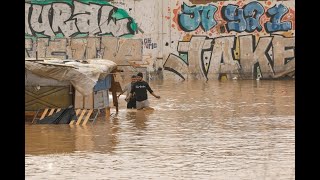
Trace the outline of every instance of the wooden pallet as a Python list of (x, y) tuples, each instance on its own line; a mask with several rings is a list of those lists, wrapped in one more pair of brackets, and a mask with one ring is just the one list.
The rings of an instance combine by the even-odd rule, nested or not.
[(94, 110), (92, 109), (77, 109), (76, 112), (76, 116), (79, 118), (76, 120), (71, 120), (70, 125), (77, 124), (75, 125), (80, 125), (82, 121), (82, 125), (86, 125), (88, 121), (91, 120), (94, 122), (94, 120), (95, 120), (98, 113), (97, 111), (96, 114), (93, 119), (92, 117), (91, 119), (90, 119), (91, 115), (92, 115)]
[[(72, 125), (74, 124), (79, 125), (86, 125), (88, 121), (92, 121), (92, 123), (94, 123), (96, 119), (98, 114), (99, 114), (99, 110), (89, 109), (76, 109), (76, 113), (77, 119), (73, 120), (71, 120), (69, 124)], [(44, 109), (39, 109), (35, 115), (32, 121), (32, 124), (36, 122), (35, 120), (41, 120), (48, 116), (52, 115), (54, 113), (61, 111), (61, 108), (46, 108)], [(39, 117), (40, 114), (40, 119)], [(90, 118), (91, 117), (93, 118)]]
[[(60, 111), (62, 109), (60, 108), (46, 108), (44, 109), (39, 109), (36, 113), (32, 121), (32, 124), (36, 122), (34, 121), (39, 119), (40, 120), (41, 120), (48, 116), (53, 115), (51, 114), (56, 113)], [(41, 114), (40, 118), (37, 116)]]

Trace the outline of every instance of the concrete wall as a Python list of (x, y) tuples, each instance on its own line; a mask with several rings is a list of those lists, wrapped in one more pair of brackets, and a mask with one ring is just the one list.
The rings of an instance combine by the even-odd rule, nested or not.
[(103, 0), (80, 0), (76, 1), (70, 0), (59, 1), (51, 0), (33, 0), (25, 4), (26, 9), (25, 38), (26, 45), (25, 57), (53, 57), (77, 59), (97, 58), (104, 58), (114, 60), (117, 64), (127, 67), (126, 71), (135, 71), (130, 66), (144, 68), (148, 71), (151, 79), (163, 78), (168, 79), (201, 79), (205, 80), (218, 79), (224, 76), (230, 79), (235, 78), (254, 79), (258, 77), (269, 78), (294, 77), (295, 71), (295, 1), (291, 0), (287, 1), (252, 1), (180, 0), (113, 0), (108, 2)]

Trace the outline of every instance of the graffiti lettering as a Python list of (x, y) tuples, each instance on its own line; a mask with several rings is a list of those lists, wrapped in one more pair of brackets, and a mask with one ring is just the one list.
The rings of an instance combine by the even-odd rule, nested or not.
[(98, 23), (98, 12), (101, 6), (94, 4), (87, 5), (76, 1), (74, 1), (74, 20), (75, 18), (77, 23), (76, 23), (80, 33), (87, 33), (94, 34), (100, 31)]
[(259, 31), (263, 30), (259, 22), (261, 16), (264, 12), (264, 10), (263, 6), (259, 3), (255, 1), (247, 4), (243, 9), (238, 7), (237, 5), (230, 5), (230, 4), (224, 7), (223, 6), (222, 13), (223, 17), (228, 21), (227, 26), (227, 30), (229, 31), (244, 32), (242, 31), (252, 32), (257, 29)]
[[(247, 78), (256, 78), (257, 72), (261, 78), (277, 78), (286, 75), (295, 71), (294, 44), (294, 38), (286, 38), (280, 35), (260, 37), (257, 43), (254, 35), (245, 35), (240, 37), (232, 36), (220, 37), (211, 39), (203, 36), (193, 36), (189, 42), (181, 41), (178, 45), (178, 49), (179, 56), (172, 54), (169, 55), (164, 65), (164, 69), (172, 72), (184, 79), (190, 78), (205, 79), (215, 79), (219, 78), (221, 74), (226, 74), (228, 78), (238, 77)], [(238, 48), (234, 46), (239, 46), (239, 60), (236, 59), (235, 50)], [(239, 37), (239, 44), (235, 43)], [(271, 50), (272, 55), (268, 54)], [(200, 75), (203, 77), (196, 77)]]
[[(291, 22), (280, 22), (280, 21), (288, 11), (288, 8), (282, 4), (276, 5), (267, 10), (267, 16), (271, 17), (269, 22), (264, 22), (264, 26), (261, 25), (261, 18), (265, 11), (264, 6), (260, 3), (256, 1), (252, 1), (242, 7), (235, 4), (229, 4), (222, 7), (220, 12), (222, 17), (226, 22), (226, 27), (229, 33), (230, 31), (241, 32), (252, 32), (256, 31), (261, 32), (265, 26), (266, 33), (267, 32), (287, 31), (292, 29)], [(181, 13), (178, 14), (178, 23), (180, 27), (183, 31), (188, 32), (194, 31), (198, 29), (200, 25), (205, 32), (209, 31), (216, 26), (217, 22), (215, 19), (215, 12), (216, 14), (218, 9), (215, 5), (211, 4), (204, 6), (189, 6), (184, 3), (181, 6)]]
[(227, 26), (227, 30), (230, 31), (242, 32), (243, 31), (246, 29), (246, 22), (244, 18), (243, 9), (237, 7), (239, 6), (235, 5), (230, 5), (230, 4), (228, 5), (223, 7), (222, 11), (223, 13), (223, 18), (224, 18), (228, 21)]
[(205, 7), (201, 6), (196, 7), (194, 6), (190, 7), (184, 3), (182, 6), (182, 12), (179, 16), (179, 23), (182, 29), (183, 28), (187, 32), (195, 30), (200, 26), (200, 23), (204, 31), (208, 31), (216, 25), (216, 21), (213, 17), (216, 11), (217, 11), (217, 7), (213, 5), (209, 5)]
[(113, 37), (104, 36), (102, 37), (78, 38), (61, 38), (52, 40), (49, 38), (37, 38), (36, 40), (30, 39), (25, 39), (25, 58), (36, 58), (36, 53), (38, 56), (38, 58), (52, 58), (69, 59), (82, 60), (96, 58), (102, 58), (114, 61), (115, 62), (120, 65), (129, 65), (128, 61), (142, 61), (142, 41), (138, 39), (130, 39), (120, 40), (119, 38)]
[(67, 37), (69, 37), (79, 31), (77, 30), (75, 20), (69, 20), (71, 16), (71, 8), (69, 5), (62, 3), (56, 3), (52, 5), (53, 11), (52, 30), (55, 32), (59, 32), (59, 28), (61, 30), (63, 34)]
[(203, 12), (201, 14), (202, 24), (201, 22), (202, 28), (205, 30), (203, 31), (207, 31), (214, 27), (217, 24), (214, 18), (214, 15), (217, 10), (217, 7), (213, 5), (209, 5), (205, 7), (203, 7)]
[(198, 28), (201, 22), (200, 12), (198, 12), (204, 8), (201, 6), (197, 6), (199, 7), (193, 6), (191, 7), (183, 3), (182, 8), (182, 13), (178, 15), (179, 21), (180, 26), (187, 32), (195, 30)]
[(235, 40), (234, 36), (230, 36), (228, 37), (221, 37), (214, 39), (215, 43), (212, 52), (212, 56), (209, 68), (209, 71), (211, 74), (215, 79), (219, 78), (219, 75), (223, 73), (227, 73), (230, 75), (236, 74), (239, 68), (238, 61), (234, 60), (233, 53), (232, 53)]
[(267, 15), (271, 17), (271, 22), (267, 22), (265, 25), (266, 31), (270, 33), (278, 31), (287, 31), (291, 29), (292, 27), (292, 26), (291, 22), (281, 22), (282, 17), (286, 14), (288, 13), (288, 8), (281, 4), (277, 5), (276, 5), (268, 10), (267, 13)]
[[(55, 35), (50, 26), (48, 13), (49, 15), (49, 10), (51, 7), (51, 5), (39, 6), (41, 5), (32, 5), (32, 10), (30, 20), (30, 26), (27, 27), (31, 27), (33, 31), (45, 34), (49, 36), (53, 36)], [(27, 32), (29, 31), (30, 32), (28, 29)]]
[(252, 32), (257, 29), (259, 31), (263, 30), (262, 29), (262, 27), (260, 24), (260, 18), (262, 14), (263, 16), (264, 10), (264, 9), (262, 5), (260, 3), (256, 2), (249, 2), (244, 8), (244, 16), (246, 20), (246, 25), (247, 23), (246, 30), (248, 32)]
[(43, 5), (25, 3), (25, 33), (29, 35), (36, 36), (40, 35), (50, 37), (54, 37), (60, 33), (65, 37), (73, 37), (79, 34), (94, 36), (111, 35), (118, 37), (129, 34), (134, 35), (137, 28), (136, 24), (132, 18), (123, 10), (109, 5), (100, 5), (91, 3), (87, 4), (75, 1), (74, 0), (72, 5), (65, 3), (54, 3)]
[[(239, 37), (240, 45), (240, 59), (243, 71), (246, 72), (252, 72), (252, 68), (257, 62), (259, 65), (260, 71), (262, 71), (262, 77), (266, 77), (273, 76), (272, 60), (268, 53), (271, 47), (272, 43), (272, 37), (261, 37), (256, 45), (252, 42), (256, 42), (255, 38), (256, 37), (251, 35), (247, 35), (245, 36), (241, 36)], [(255, 77), (250, 77), (253, 78)]]
[(144, 47), (148, 49), (152, 49), (157, 48), (157, 43), (152, 43), (152, 42), (151, 38), (146, 38), (143, 40), (144, 46)]

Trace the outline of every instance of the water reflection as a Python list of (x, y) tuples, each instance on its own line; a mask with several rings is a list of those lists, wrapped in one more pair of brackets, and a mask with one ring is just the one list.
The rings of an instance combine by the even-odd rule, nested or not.
[(97, 125), (84, 125), (86, 126), (78, 125), (26, 125), (26, 140), (25, 144), (26, 148), (26, 153), (31, 155), (44, 154), (70, 153), (77, 152), (85, 152), (83, 151), (92, 152), (94, 151), (99, 152), (109, 153), (114, 150), (118, 142), (117, 135), (119, 128), (118, 120), (115, 118), (111, 121), (105, 120), (100, 117), (97, 121)]
[[(94, 125), (80, 126), (58, 125), (32, 125), (26, 124), (26, 178), (31, 179), (155, 179), (213, 179), (267, 179), (294, 179), (295, 170), (294, 161), (295, 146), (294, 141), (295, 118), (294, 81), (256, 81), (244, 80), (242, 81), (210, 81), (205, 83), (199, 81), (150, 83), (156, 93), (161, 95), (161, 99), (149, 98), (151, 106), (155, 108), (155, 111), (146, 111), (126, 110), (126, 102), (120, 98), (120, 109), (118, 113), (113, 112), (109, 119), (99, 118)], [(75, 166), (82, 175), (75, 173)], [(51, 164), (49, 168), (46, 164)]]
[(64, 125), (53, 125), (55, 126), (49, 125), (26, 125), (25, 128), (26, 135), (25, 136), (25, 149), (27, 154), (42, 154), (65, 153), (73, 153), (76, 149), (75, 143), (76, 141), (76, 136), (72, 129)]

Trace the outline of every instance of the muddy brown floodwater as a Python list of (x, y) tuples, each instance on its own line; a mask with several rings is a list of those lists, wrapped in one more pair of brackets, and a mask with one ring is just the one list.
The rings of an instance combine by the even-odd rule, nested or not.
[(295, 80), (269, 81), (242, 80), (230, 80), (228, 81), (212, 81), (205, 83), (201, 81), (175, 82), (170, 81), (149, 83), (156, 94), (162, 96), (159, 100), (149, 94), (150, 105), (156, 110), (147, 112), (140, 111), (136, 112), (125, 110), (126, 103), (121, 95), (119, 113), (115, 114), (113, 108), (110, 120), (99, 118), (94, 125), (90, 124), (85, 126), (53, 125), (31, 125), (26, 122), (25, 127), (25, 179), (78, 179), (82, 180), (95, 179), (195, 179), (236, 180), (295, 179)]

